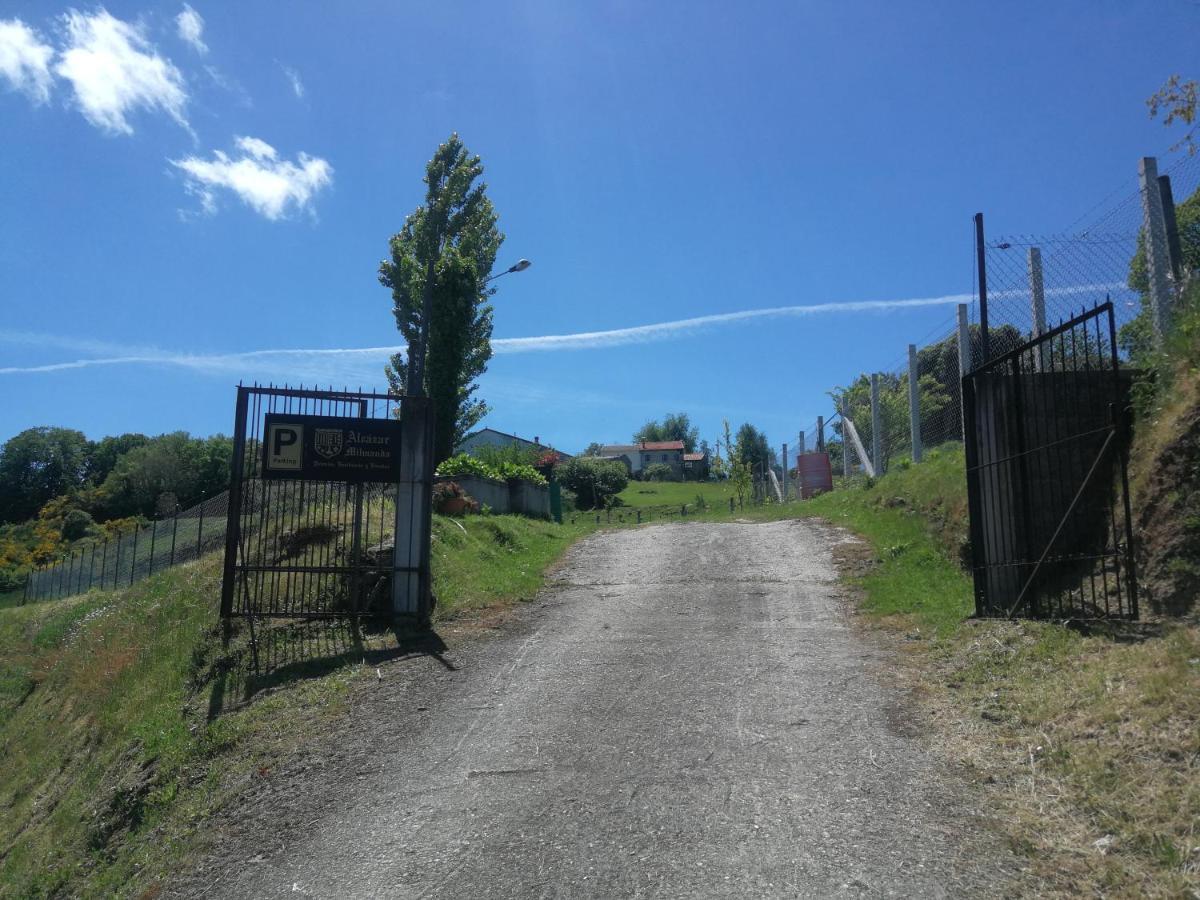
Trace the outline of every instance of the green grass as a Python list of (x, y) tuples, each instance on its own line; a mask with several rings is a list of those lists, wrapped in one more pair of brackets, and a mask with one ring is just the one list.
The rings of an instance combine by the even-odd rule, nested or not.
[(666, 508), (676, 509), (686, 504), (690, 510), (697, 505), (697, 495), (701, 496), (709, 506), (722, 507), (728, 512), (729, 499), (734, 496), (733, 487), (727, 482), (644, 482), (631, 480), (626, 488), (617, 496), (624, 505), (633, 509)]
[[(399, 651), (396, 638), (386, 631), (356, 631), (344, 623), (275, 623), (258, 626), (260, 666), (249, 649), (247, 628), (236, 622), (226, 636), (217, 617), (220, 576), (218, 553), (175, 568), (123, 589), (0, 610), (0, 741), (6, 761), (0, 783), (0, 897), (85, 896), (135, 896), (151, 888), (205, 847), (204, 819), (236, 801), (244, 786), (323, 730), (334, 728), (347, 706), (350, 688), (365, 670), (374, 678), (374, 662)], [(513, 516), (476, 516), (456, 521), (438, 516), (434, 525), (433, 558), (437, 624), (534, 597), (546, 570), (571, 542), (597, 529), (592, 519), (565, 526)]]

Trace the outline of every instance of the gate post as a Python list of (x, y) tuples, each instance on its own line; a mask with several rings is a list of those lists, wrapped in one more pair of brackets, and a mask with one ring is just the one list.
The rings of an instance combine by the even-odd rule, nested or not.
[(918, 357), (915, 344), (908, 344), (910, 423), (912, 450), (912, 459), (915, 464), (922, 461), (921, 423), (920, 419), (919, 398)]
[(1139, 164), (1139, 176), (1145, 237), (1145, 254), (1156, 345), (1160, 346), (1168, 328), (1171, 310), (1172, 293), (1169, 279), (1170, 267), (1166, 223), (1159, 186), (1156, 159), (1152, 157), (1143, 157)]
[(401, 449), (400, 478), (396, 486), (395, 531), (392, 567), (392, 612), (394, 616), (426, 620), (431, 612), (430, 572), (429, 567), (431, 525), (432, 453), (432, 411), (427, 398), (406, 396), (401, 401)]
[[(1046, 330), (1044, 281), (1041, 250), (1037, 247), (1032, 247), (1028, 250), (1027, 263), (1031, 300), (1032, 338), (1039, 338)], [(1049, 368), (1047, 354), (1048, 347), (1042, 343), (1033, 361), (1038, 372), (1044, 372)]]
[[(226, 539), (221, 598), (221, 616), (226, 619), (232, 615), (234, 584), (234, 568), (240, 541), (242, 491), (249, 389), (239, 384), (236, 403), (230, 485), (228, 493)], [(171, 555), (173, 564), (178, 523), (178, 508), (174, 520)]]

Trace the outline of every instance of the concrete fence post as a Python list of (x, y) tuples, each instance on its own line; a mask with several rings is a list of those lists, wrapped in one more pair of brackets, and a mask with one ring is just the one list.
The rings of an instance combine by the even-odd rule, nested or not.
[(958, 331), (958, 348), (960, 375), (958, 386), (961, 434), (964, 440), (966, 432), (965, 411), (965, 406), (962, 400), (962, 379), (972, 368), (972, 359), (968, 317), (968, 308), (966, 304), (958, 304), (957, 309)]
[(1156, 344), (1160, 346), (1169, 326), (1172, 301), (1172, 292), (1170, 280), (1170, 262), (1167, 238), (1167, 228), (1159, 185), (1156, 158), (1144, 157), (1139, 163), (1139, 177), (1143, 211), (1143, 221), (1145, 241), (1145, 253)]
[(788, 468), (788, 447), (787, 443), (782, 443), (782, 467), (783, 475), (781, 487), (782, 495), (782, 500), (786, 501), (788, 497), (788, 485), (789, 481)]
[(881, 463), (881, 451), (882, 443), (880, 431), (879, 382), (879, 377), (877, 373), (872, 373), (870, 383), (870, 394), (872, 434), (871, 463), (877, 475), (883, 475), (883, 470)]
[(920, 398), (919, 373), (917, 351), (916, 344), (908, 344), (909, 382), (910, 425), (913, 461), (917, 463), (922, 462), (921, 422), (919, 404)]
[[(1044, 280), (1041, 250), (1037, 247), (1031, 247), (1028, 251), (1027, 264), (1031, 301), (1032, 337), (1037, 338), (1044, 334), (1046, 330)], [(1048, 345), (1042, 344), (1034, 361), (1038, 372), (1048, 370)]]

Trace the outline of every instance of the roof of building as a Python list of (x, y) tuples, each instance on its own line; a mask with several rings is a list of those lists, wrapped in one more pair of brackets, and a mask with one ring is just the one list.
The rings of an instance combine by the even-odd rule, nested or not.
[(541, 449), (550, 450), (554, 450), (561, 458), (573, 458), (570, 454), (564, 452), (543, 443), (538, 440), (532, 440), (524, 438), (511, 434), (499, 431), (490, 427), (485, 427), (463, 437), (463, 444), (471, 438), (476, 437), (485, 433), (490, 433), (522, 444)]
[(680, 451), (684, 450), (684, 442), (680, 440), (674, 441), (661, 441), (643, 442), (639, 445), (641, 450), (648, 451), (665, 451), (673, 450)]
[(702, 452), (695, 453), (683, 453), (683, 460), (690, 462), (702, 461), (706, 458), (706, 454)]
[(600, 455), (618, 455), (635, 452), (639, 449), (639, 445), (630, 444), (626, 445), (602, 445)]

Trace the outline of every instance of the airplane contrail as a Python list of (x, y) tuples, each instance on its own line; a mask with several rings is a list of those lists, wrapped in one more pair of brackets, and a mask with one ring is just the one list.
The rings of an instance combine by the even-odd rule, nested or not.
[[(405, 350), (404, 345), (351, 348), (286, 348), (209, 354), (128, 347), (66, 336), (0, 330), (0, 342), (113, 354), (38, 365), (0, 367), (0, 375), (49, 373), (100, 366), (139, 365), (168, 365), (210, 373), (244, 373), (247, 363), (259, 361), (298, 377), (329, 377), (339, 364), (334, 360), (373, 359), (381, 363), (385, 358)], [(865, 312), (878, 312), (954, 305), (972, 301), (972, 294), (957, 294), (934, 297), (782, 306), (714, 314), (615, 329), (552, 335), (492, 339), (492, 348), (498, 354), (508, 354), (595, 349), (663, 341), (708, 331), (720, 326), (770, 318), (792, 318)], [(1082, 285), (1046, 290), (1046, 296), (1066, 296), (1128, 289), (1120, 282)], [(1025, 296), (1024, 291), (1003, 291), (991, 295), (997, 299)]]

